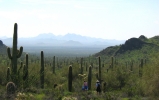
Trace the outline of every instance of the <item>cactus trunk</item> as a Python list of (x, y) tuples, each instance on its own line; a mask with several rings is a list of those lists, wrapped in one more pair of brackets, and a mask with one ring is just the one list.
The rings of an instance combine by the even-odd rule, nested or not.
[(44, 86), (44, 54), (42, 50), (41, 52), (41, 63), (40, 76), (41, 87), (43, 90)]
[(24, 65), (23, 70), (23, 84), (24, 82), (23, 87), (24, 89), (28, 87), (28, 54), (26, 54), (26, 65)]
[(92, 76), (92, 67), (90, 65), (89, 69), (88, 78), (88, 86), (89, 90), (91, 90), (91, 86)]
[(7, 73), (7, 82), (9, 82), (10, 78), (10, 68), (8, 66)]
[(99, 65), (98, 74), (98, 78), (101, 83), (101, 61), (100, 57), (98, 57), (99, 61)]
[(69, 92), (72, 92), (72, 66), (69, 66), (68, 79), (68, 88)]
[(143, 68), (143, 59), (141, 59), (141, 68)]
[(87, 71), (88, 65), (86, 61), (86, 73)]
[(53, 72), (55, 75), (55, 55), (53, 58)]
[(112, 63), (111, 61), (112, 70), (114, 67), (114, 57), (111, 57)]
[(81, 58), (81, 70), (80, 74), (83, 74), (83, 58)]

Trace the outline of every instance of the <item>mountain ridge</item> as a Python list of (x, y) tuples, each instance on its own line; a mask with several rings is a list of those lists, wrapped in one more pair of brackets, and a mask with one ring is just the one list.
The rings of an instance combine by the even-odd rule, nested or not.
[(96, 56), (103, 56), (105, 55), (110, 56), (114, 56), (123, 55), (127, 53), (128, 52), (139, 52), (145, 54), (150, 53), (150, 49), (151, 50), (154, 52), (155, 52), (159, 51), (159, 40), (158, 42), (154, 42), (156, 38), (159, 39), (159, 37), (157, 36), (151, 37), (153, 38), (148, 38), (143, 35), (142, 35), (138, 38), (131, 38), (125, 41), (125, 43), (120, 45), (112, 46), (106, 48), (99, 52), (93, 55)]
[[(71, 33), (69, 33), (63, 36), (59, 35), (57, 36), (51, 33), (45, 33), (41, 34), (37, 35), (39, 36), (28, 38), (18, 38), (19, 44), (17, 45), (30, 46), (44, 46), (45, 43), (45, 46), (63, 46), (64, 43), (66, 47), (67, 45), (67, 43), (70, 41), (76, 42), (71, 46), (95, 46), (93, 45), (104, 46), (102, 47), (106, 46), (115, 45), (123, 43), (125, 40), (104, 39), (98, 38), (94, 38), (80, 35)], [(4, 38), (6, 39), (2, 39), (5, 44), (9, 46), (13, 45), (11, 44), (12, 42), (12, 38)], [(71, 45), (69, 44), (68, 44), (69, 47)], [(39, 44), (42, 43), (44, 44)], [(77, 43), (79, 44), (74, 44)], [(84, 45), (81, 45), (82, 44)]]

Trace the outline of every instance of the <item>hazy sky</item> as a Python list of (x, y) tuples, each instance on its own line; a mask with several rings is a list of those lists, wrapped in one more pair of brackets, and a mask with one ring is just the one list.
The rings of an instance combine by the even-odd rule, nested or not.
[(133, 37), (139, 37), (140, 35), (144, 35), (148, 37), (152, 37), (159, 34), (159, 0), (60, 0), (4, 0), (0, 0), (0, 37), (3, 36), (13, 37), (13, 31), (14, 23), (18, 23), (18, 37), (32, 37), (42, 33), (52, 33), (56, 35), (63, 35), (69, 33), (81, 34), (81, 35), (101, 38), (108, 39), (113, 39), (124, 40)]

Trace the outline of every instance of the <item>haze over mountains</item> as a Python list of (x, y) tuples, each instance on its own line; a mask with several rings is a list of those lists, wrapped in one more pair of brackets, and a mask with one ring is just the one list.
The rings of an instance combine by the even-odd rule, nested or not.
[[(142, 35), (138, 38), (134, 38), (134, 37), (129, 39), (124, 42), (125, 41), (112, 40), (108, 40), (96, 38), (92, 38), (78, 35), (74, 34), (67, 34), (64, 36), (56, 36), (50, 33), (46, 34), (41, 34), (36, 37), (28, 38), (19, 38), (18, 41), (18, 45), (24, 47), (24, 52), (38, 54), (39, 56), (40, 51), (44, 51), (47, 56), (53, 56), (51, 55), (60, 56), (86, 56), (94, 54), (94, 56), (105, 56), (103, 55), (110, 56), (115, 56), (124, 55), (131, 56), (140, 54), (140, 56), (146, 56), (144, 55), (149, 54), (152, 52), (158, 52), (159, 48), (159, 36), (155, 36), (151, 38), (148, 38), (143, 35)], [(4, 54), (6, 54), (6, 47), (8, 46), (12, 47), (12, 38), (4, 38), (0, 40), (0, 51), (3, 51)]]
[[(88, 37), (75, 34), (67, 34), (63, 36), (58, 35), (58, 36), (55, 35), (51, 33), (43, 33), (45, 34), (41, 34), (35, 37), (25, 38), (18, 38), (18, 46), (23, 46), (23, 48), (24, 52), (38, 54), (38, 56), (40, 52), (43, 51), (45, 52), (45, 55), (52, 56), (87, 56), (96, 53), (109, 46), (118, 45), (124, 43), (124, 39), (123, 41), (119, 40), (111, 40), (96, 38)], [(12, 45), (13, 40), (12, 38), (2, 37), (0, 37), (0, 41), (1, 39), (5, 45), (10, 47), (12, 48), (13, 43)], [(5, 49), (4, 51), (6, 51)]]
[[(78, 35), (76, 34), (71, 34), (69, 33), (63, 36), (59, 35), (57, 36), (51, 33), (45, 33), (41, 34), (35, 37), (25, 38), (18, 38), (18, 45), (29, 46), (70, 46), (75, 47), (88, 46), (92, 47), (93, 46), (105, 47), (104, 48), (108, 46), (116, 45), (121, 44), (125, 42), (124, 40), (112, 40), (97, 38), (90, 37)], [(5, 45), (6, 44), (8, 46), (12, 46), (12, 38), (2, 37), (0, 37), (0, 41), (1, 39)]]

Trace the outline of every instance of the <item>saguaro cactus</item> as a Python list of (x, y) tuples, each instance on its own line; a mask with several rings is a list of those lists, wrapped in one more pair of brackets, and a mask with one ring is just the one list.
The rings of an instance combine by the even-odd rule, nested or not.
[(42, 50), (41, 52), (41, 63), (40, 76), (41, 87), (43, 90), (44, 86), (44, 54)]
[(55, 55), (53, 58), (53, 72), (55, 75)]
[(83, 58), (81, 58), (81, 70), (80, 74), (83, 74)]
[(141, 59), (141, 68), (143, 68), (143, 59)]
[(28, 69), (28, 54), (26, 54), (26, 65)]
[(142, 77), (142, 72), (143, 68), (142, 70), (143, 66), (143, 60), (142, 58), (139, 66), (139, 76)]
[(89, 66), (89, 70), (88, 77), (88, 86), (89, 90), (91, 90), (91, 86), (92, 76), (92, 68), (93, 67)]
[(59, 68), (58, 56), (57, 59), (57, 67)]
[(28, 54), (26, 54), (26, 65), (23, 66), (23, 82), (24, 80), (23, 84), (23, 88), (29, 87), (28, 86)]
[(70, 64), (69, 68), (68, 77), (68, 88), (69, 92), (72, 92), (72, 66)]
[(18, 25), (17, 27), (17, 23), (15, 23), (14, 26), (13, 43), (12, 52), (12, 54), (11, 54), (9, 46), (7, 49), (7, 53), (10, 60), (11, 58), (11, 63), (12, 67), (11, 70), (12, 74), (11, 72), (13, 83), (14, 81), (16, 85), (17, 82), (17, 77), (16, 79), (17, 71), (17, 58), (18, 58), (22, 55), (23, 49), (22, 45), (20, 48), (20, 50), (17, 50), (17, 37), (18, 39), (17, 29)]
[(7, 73), (7, 83), (10, 79), (10, 68), (8, 66)]
[(93, 62), (91, 63), (92, 69), (94, 67)]
[(86, 73), (87, 71), (88, 65), (86, 61)]
[(111, 57), (111, 65), (113, 69), (114, 66), (114, 57)]
[(101, 61), (100, 57), (98, 57), (99, 61), (99, 65), (98, 74), (98, 78), (101, 83)]
[(144, 62), (145, 66), (146, 64), (147, 59), (145, 57)]
[(133, 71), (133, 61), (131, 61), (130, 70)]

